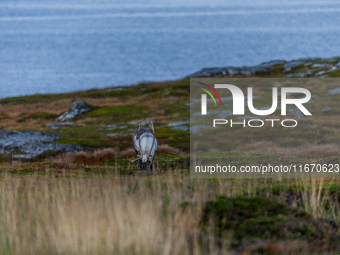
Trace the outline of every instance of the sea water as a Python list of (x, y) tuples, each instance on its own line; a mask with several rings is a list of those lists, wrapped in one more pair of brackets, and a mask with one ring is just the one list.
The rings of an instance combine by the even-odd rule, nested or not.
[(275, 59), (284, 59), (288, 60), (306, 57), (331, 57), (340, 55), (340, 1), (272, 1), (268, 0), (250, 1), (189, 0), (185, 1), (167, 0), (122, 1), (116, 0), (82, 0), (56, 1), (48, 0), (1, 0), (0, 5), (0, 98), (39, 93), (58, 93), (104, 87), (135, 84), (146, 81), (160, 81), (178, 79), (205, 67), (216, 67), (253, 65)]

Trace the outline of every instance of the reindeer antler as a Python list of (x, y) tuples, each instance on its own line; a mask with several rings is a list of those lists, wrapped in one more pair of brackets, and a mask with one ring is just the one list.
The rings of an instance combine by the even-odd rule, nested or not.
[(132, 160), (128, 159), (131, 163), (136, 162), (134, 161), (141, 159), (139, 158)]
[(137, 159), (133, 160), (129, 160), (131, 159), (128, 160), (132, 163), (139, 159), (141, 159), (143, 154), (142, 153), (140, 142), (141, 138), (140, 140), (140, 136), (139, 134), (142, 124), (142, 123), (144, 119), (142, 119), (139, 123), (139, 127), (137, 133), (137, 137), (139, 137), (139, 147), (140, 155)]
[(142, 158), (143, 154), (142, 153), (140, 141), (141, 141), (141, 138), (139, 134), (141, 128), (142, 122), (144, 119), (142, 119), (139, 123), (139, 128), (137, 133), (137, 137), (139, 137), (139, 144), (140, 158)]
[(154, 137), (153, 136), (153, 140), (152, 145), (147, 157), (149, 160), (149, 157), (153, 148), (155, 140), (155, 133), (152, 121), (151, 119), (147, 120), (149, 121), (149, 128), (150, 128), (152, 132)]

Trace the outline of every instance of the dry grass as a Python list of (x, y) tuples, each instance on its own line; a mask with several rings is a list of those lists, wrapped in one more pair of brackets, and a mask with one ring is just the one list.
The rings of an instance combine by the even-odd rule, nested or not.
[(94, 165), (103, 163), (103, 162), (111, 160), (115, 155), (115, 151), (113, 149), (109, 148), (104, 148), (106, 149), (98, 149), (93, 152), (81, 151), (76, 153), (74, 159), (75, 162), (80, 164), (87, 165)]
[(76, 154), (72, 152), (66, 152), (68, 153), (63, 153), (58, 155), (54, 157), (47, 158), (45, 161), (45, 162), (54, 163), (71, 163), (75, 162), (75, 158)]
[(262, 141), (258, 142), (252, 143), (240, 145), (234, 150), (239, 151), (243, 151), (241, 152), (248, 151), (267, 150), (271, 150), (277, 148), (272, 142), (268, 141)]
[(339, 145), (333, 144), (329, 144), (315, 145), (307, 144), (292, 148), (282, 148), (275, 145), (271, 142), (267, 141), (260, 141), (262, 142), (250, 143), (252, 144), (242, 145), (237, 147), (236, 151), (263, 151), (275, 153), (280, 156), (299, 158), (312, 159), (316, 159), (328, 157), (333, 156), (338, 156), (340, 151), (339, 149)]
[(178, 149), (168, 145), (160, 145), (159, 147), (158, 145), (156, 152), (159, 154), (165, 154), (178, 155), (182, 155), (183, 153), (182, 151)]
[[(210, 183), (203, 180), (197, 182), (194, 189), (189, 192), (187, 185), (193, 182), (188, 178), (178, 178), (171, 176), (140, 178), (132, 177), (128, 178), (86, 179), (36, 179), (32, 178), (18, 179), (6, 176), (0, 180), (0, 230), (0, 254), (158, 254), (198, 254), (231, 254), (228, 249), (215, 246), (213, 237), (206, 236), (205, 240), (210, 242), (210, 252), (202, 251), (199, 244), (201, 239), (199, 220), (204, 203), (215, 194), (220, 193), (229, 197), (243, 194), (245, 185), (250, 197), (256, 195), (255, 189), (262, 185), (258, 180), (226, 180), (213, 187)], [(294, 246), (283, 243), (268, 243), (266, 247), (267, 251), (274, 250), (282, 253), (269, 252), (268, 254), (298, 254), (313, 254), (308, 251), (308, 244), (296, 242)], [(312, 189), (306, 193), (306, 197), (312, 197), (308, 201), (303, 199), (295, 203), (308, 210), (321, 213), (323, 204), (318, 201), (326, 201), (326, 192), (316, 192)], [(296, 186), (300, 187), (311, 184), (309, 180), (297, 180)], [(315, 188), (325, 190), (324, 185), (315, 182)], [(184, 201), (190, 201), (190, 205), (185, 208), (181, 206)], [(243, 254), (252, 254), (250, 249), (245, 248)], [(334, 214), (338, 217), (339, 211), (333, 207)], [(220, 244), (226, 248), (228, 240)]]
[[(164, 218), (164, 194), (161, 183), (156, 181), (153, 191), (143, 185), (143, 181), (135, 180), (122, 181), (118, 179), (98, 180), (56, 180), (56, 181), (33, 179), (23, 180), (5, 179), (0, 188), (1, 197), (0, 204), (0, 212), (2, 216), (0, 220), (0, 254), (7, 254), (161, 254), (188, 254), (190, 248), (188, 244), (186, 234), (197, 225), (195, 215), (183, 211), (178, 205), (180, 198), (181, 192), (173, 189), (171, 179), (168, 183), (171, 190), (171, 201), (169, 207), (172, 214)], [(134, 192), (129, 185), (132, 181), (139, 184), (140, 188)]]
[(286, 156), (290, 156), (299, 158), (303, 158), (312, 159), (321, 158), (340, 155), (339, 154), (339, 146), (335, 144), (312, 145), (309, 144), (294, 148), (293, 149), (287, 148), (282, 148), (278, 151), (279, 155)]
[(135, 149), (131, 148), (129, 148), (125, 150), (120, 153), (120, 157), (123, 158), (127, 158), (136, 157), (136, 154)]

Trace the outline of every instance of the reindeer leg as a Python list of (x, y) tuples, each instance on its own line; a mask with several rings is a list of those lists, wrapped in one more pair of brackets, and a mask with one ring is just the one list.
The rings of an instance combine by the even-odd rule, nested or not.
[(138, 161), (138, 171), (142, 170), (141, 169), (140, 162), (140, 158)]

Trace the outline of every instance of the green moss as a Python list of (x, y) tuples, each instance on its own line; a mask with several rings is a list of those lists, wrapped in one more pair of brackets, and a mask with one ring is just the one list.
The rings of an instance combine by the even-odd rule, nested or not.
[(3, 104), (25, 103), (30, 103), (45, 102), (49, 102), (61, 99), (69, 98), (73, 98), (75, 99), (77, 98), (76, 93), (64, 93), (62, 94), (38, 94), (27, 96), (14, 97), (2, 99), (0, 101)]
[(8, 115), (4, 113), (0, 113), (0, 120), (3, 120), (9, 118), (9, 116)]
[(285, 147), (283, 148), (290, 147), (296, 147), (301, 145), (302, 143), (303, 145), (303, 140), (299, 139), (291, 138), (287, 138), (285, 139), (280, 141), (279, 144), (280, 147)]
[(262, 216), (254, 218), (246, 219), (235, 229), (234, 236), (237, 240), (241, 240), (245, 239), (252, 240), (262, 239), (271, 240), (290, 240), (294, 239), (317, 240), (321, 240), (325, 238), (327, 234), (325, 227), (319, 226), (313, 220), (309, 219), (309, 220), (283, 215), (279, 215), (275, 216)]
[(321, 221), (317, 222), (313, 220), (311, 216), (305, 212), (288, 206), (282, 203), (262, 197), (247, 198), (249, 197), (238, 197), (228, 198), (224, 196), (220, 196), (207, 202), (204, 208), (201, 223), (202, 227), (206, 231), (211, 219), (213, 220), (213, 233), (220, 238), (226, 236), (227, 233), (232, 232), (235, 240), (234, 245), (240, 245), (243, 240), (248, 240), (252, 241), (261, 240), (289, 240), (298, 238), (313, 242), (317, 242), (326, 239), (330, 240), (336, 236), (337, 227), (330, 228), (327, 222)]
[(78, 118), (86, 118), (107, 117), (111, 120), (116, 120), (119, 121), (115, 123), (118, 123), (129, 120), (136, 119), (140, 119), (146, 116), (145, 114), (149, 111), (147, 106), (135, 105), (120, 105), (118, 106), (114, 106), (102, 107), (98, 108), (93, 111), (79, 116)]
[(240, 197), (228, 198), (223, 196), (219, 196), (214, 199), (209, 201), (208, 201), (203, 211), (202, 223), (204, 224), (208, 223), (210, 217), (214, 217), (216, 221), (217, 227), (217, 232), (220, 236), (223, 231), (227, 229), (234, 228), (242, 223), (246, 219), (254, 218), (262, 216), (293, 215), (294, 216), (309, 217), (306, 213), (293, 208), (291, 208), (281, 203), (276, 201), (272, 201), (266, 198), (258, 197), (250, 198), (244, 197)]
[(138, 85), (125, 87), (119, 89), (115, 89), (110, 91), (106, 89), (104, 90), (93, 90), (84, 92), (81, 96), (84, 97), (98, 98), (111, 97), (117, 97), (121, 99), (125, 99), (133, 97), (140, 97), (140, 99), (149, 98), (161, 98), (170, 96), (183, 97), (188, 97), (190, 90), (190, 85), (189, 78), (185, 80), (179, 81), (175, 83), (165, 84), (159, 83), (161, 84), (152, 84), (142, 83)]
[(177, 101), (173, 103), (166, 106), (164, 112), (165, 116), (174, 117), (178, 120), (185, 118), (189, 119), (190, 114), (190, 110), (188, 105), (185, 104), (189, 102), (185, 100), (183, 101)]
[(340, 70), (335, 70), (337, 71), (333, 71), (329, 73), (327, 73), (329, 76), (334, 78), (335, 77), (340, 77)]
[(113, 143), (111, 138), (104, 136), (108, 132), (102, 131), (98, 131), (99, 125), (83, 126), (79, 126), (75, 125), (75, 126), (66, 127), (62, 129), (57, 129), (56, 131), (62, 139), (57, 141), (59, 143), (64, 143), (80, 145), (86, 147), (96, 147), (94, 148), (103, 147), (112, 147)]
[(38, 112), (40, 113), (28, 114), (22, 114), (18, 120), (17, 118), (17, 122), (21, 123), (31, 119), (38, 119), (51, 120), (55, 119), (58, 115), (52, 114), (45, 112)]
[(171, 129), (170, 127), (164, 127), (156, 129), (156, 127), (155, 126), (157, 140), (159, 144), (167, 144), (176, 148), (187, 151), (189, 150), (190, 142), (190, 132), (188, 131)]
[(190, 166), (190, 156), (180, 156), (165, 154), (157, 154), (157, 150), (156, 153), (156, 155), (154, 161), (154, 166), (160, 169), (167, 170), (183, 169), (187, 169), (188, 170)]
[[(99, 125), (99, 120), (96, 123), (92, 122), (85, 125), (77, 125), (65, 127), (61, 129), (57, 129), (56, 131), (62, 139), (57, 142), (62, 143), (78, 144), (87, 147), (92, 147), (96, 148), (101, 147), (115, 147), (122, 151), (128, 148), (133, 148), (131, 130), (137, 127), (134, 125), (128, 125), (124, 128), (120, 128), (109, 130), (105, 130), (102, 125)], [(169, 127), (162, 127), (158, 124), (155, 124), (156, 135), (158, 144), (166, 144), (185, 151), (189, 151), (189, 142), (190, 140), (189, 131), (174, 130)], [(119, 123), (122, 121), (125, 125), (127, 120), (123, 121), (124, 117), (118, 114), (114, 119), (110, 118), (103, 119), (108, 123)], [(112, 133), (121, 133), (126, 135), (120, 136), (107, 137), (106, 135)], [(131, 118), (131, 114), (125, 118)]]
[(270, 186), (261, 186), (257, 187), (257, 192), (260, 194), (266, 194), (270, 193), (277, 196), (284, 192), (287, 193), (295, 194), (302, 191), (304, 187), (301, 187), (295, 184), (293, 184), (284, 182), (282, 183), (277, 184), (273, 184)]

